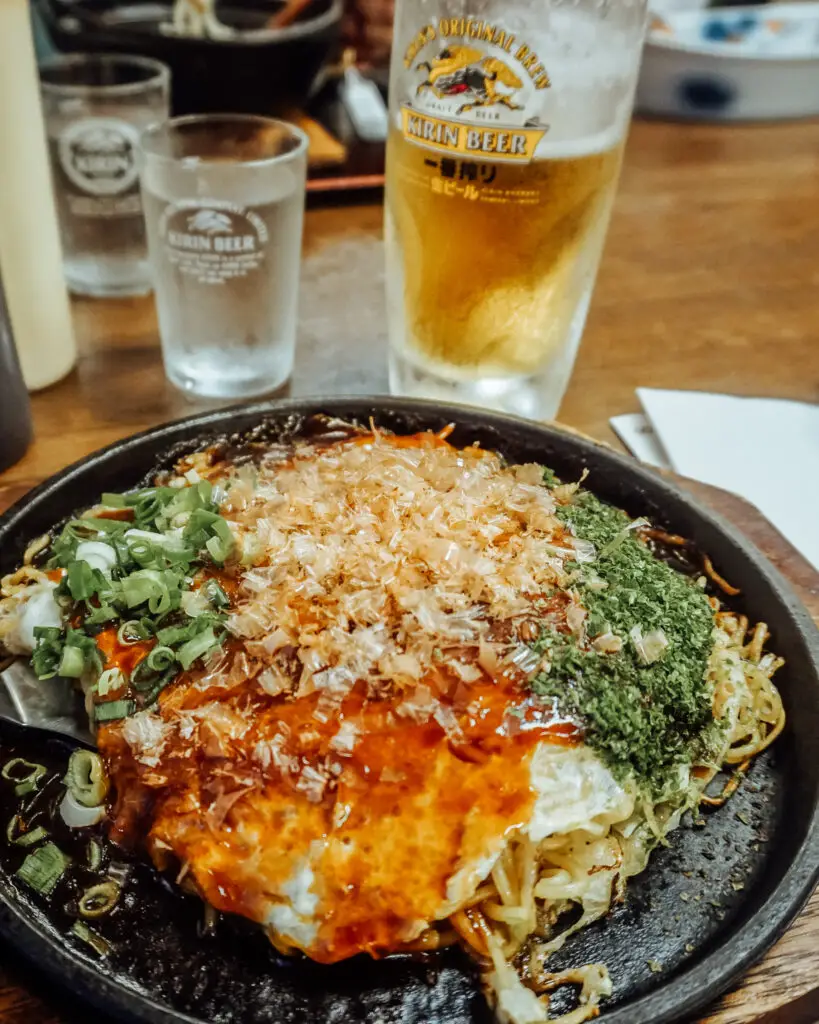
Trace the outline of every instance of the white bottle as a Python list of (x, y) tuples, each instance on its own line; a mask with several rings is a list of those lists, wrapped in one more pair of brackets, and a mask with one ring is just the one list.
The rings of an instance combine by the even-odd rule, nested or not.
[(51, 180), (37, 69), (27, 0), (0, 0), (0, 270), (24, 379), (30, 391), (45, 387), (64, 377), (74, 367), (76, 352), (69, 301), (63, 274), (61, 247)]

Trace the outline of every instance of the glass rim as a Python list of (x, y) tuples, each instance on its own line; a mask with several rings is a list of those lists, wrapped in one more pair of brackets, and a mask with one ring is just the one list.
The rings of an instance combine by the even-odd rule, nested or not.
[(140, 134), (140, 147), (145, 158), (170, 165), (183, 165), (189, 161), (195, 161), (195, 166), (228, 166), (225, 161), (190, 155), (178, 157), (166, 155), (151, 147), (150, 142), (164, 132), (172, 132), (187, 125), (229, 123), (255, 124), (260, 127), (280, 126), (288, 130), (292, 136), (298, 140), (298, 145), (293, 149), (277, 155), (247, 159), (237, 159), (231, 166), (245, 168), (261, 167), (291, 162), (306, 153), (309, 145), (309, 138), (305, 131), (291, 122), (276, 118), (271, 118), (260, 115), (236, 113), (207, 113), (173, 117), (148, 125)]
[(322, 31), (339, 21), (342, 15), (344, 0), (330, 0), (326, 11), (308, 18), (303, 21), (295, 21), (288, 25), (278, 28), (261, 27), (253, 29), (235, 28), (234, 41), (251, 46), (279, 42), (290, 42), (311, 34)]
[[(41, 90), (54, 95), (71, 96), (124, 96), (138, 94), (146, 89), (160, 84), (168, 86), (170, 82), (170, 68), (164, 63), (156, 59), (139, 55), (123, 54), (111, 52), (78, 52), (48, 57), (38, 63)], [(151, 71), (152, 75), (140, 81), (123, 83), (101, 84), (60, 83), (47, 81), (42, 78), (42, 73), (75, 67), (94, 66), (99, 67), (115, 65)]]

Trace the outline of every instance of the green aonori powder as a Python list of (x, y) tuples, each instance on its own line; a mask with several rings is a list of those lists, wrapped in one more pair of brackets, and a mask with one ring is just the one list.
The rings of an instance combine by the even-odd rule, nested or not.
[[(700, 586), (656, 557), (632, 531), (624, 532), (631, 522), (626, 515), (581, 489), (567, 504), (559, 505), (557, 514), (576, 536), (594, 543), (597, 550), (596, 561), (575, 565), (576, 586), (588, 614), (586, 625), (589, 639), (611, 632), (621, 639), (621, 649), (613, 654), (578, 648), (575, 637), (547, 631), (534, 645), (538, 652), (549, 655), (550, 668), (535, 677), (531, 686), (538, 695), (556, 697), (562, 710), (576, 715), (585, 724), (587, 744), (598, 751), (619, 779), (633, 775), (641, 789), (657, 798), (672, 780), (676, 766), (691, 762), (713, 722), (710, 693), (704, 676), (713, 641), (714, 615)], [(648, 664), (638, 638), (648, 635), (662, 639), (662, 649)], [(554, 478), (546, 471), (548, 485)]]

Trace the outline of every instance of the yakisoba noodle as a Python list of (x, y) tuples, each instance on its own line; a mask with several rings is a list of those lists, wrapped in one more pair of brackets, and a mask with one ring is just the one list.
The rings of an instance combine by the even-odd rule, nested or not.
[(475, 446), (458, 451), (442, 433), (399, 437), (327, 422), (310, 441), (202, 451), (180, 461), (175, 474), (124, 495), (111, 495), (27, 552), (29, 564), (3, 581), (0, 639), (12, 654), (33, 651), (32, 664), (42, 678), (62, 675), (81, 684), (113, 790), (107, 809), (112, 839), (141, 849), (215, 910), (241, 914), (261, 924), (278, 950), (330, 963), (363, 952), (432, 951), (458, 942), (478, 960), (499, 1020), (522, 1024), (548, 1019), (549, 993), (567, 984), (578, 989), (577, 1006), (557, 1019), (572, 1024), (595, 1017), (612, 984), (602, 963), (551, 973), (548, 959), (573, 933), (606, 914), (688, 808), (727, 800), (754, 758), (779, 736), (786, 718), (772, 676), (782, 661), (764, 650), (767, 632), (705, 594), (706, 577), (731, 590), (709, 561), (699, 582), (682, 575), (656, 557), (649, 545), (684, 546), (685, 541), (627, 517), (536, 465), (513, 466)]

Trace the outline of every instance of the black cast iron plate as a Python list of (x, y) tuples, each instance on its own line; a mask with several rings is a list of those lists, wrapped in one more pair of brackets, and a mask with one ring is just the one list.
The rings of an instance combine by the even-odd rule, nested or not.
[[(589, 469), (588, 486), (606, 500), (692, 539), (743, 592), (735, 605), (753, 620), (765, 619), (772, 631), (771, 648), (788, 660), (777, 678), (789, 716), (788, 728), (772, 752), (759, 759), (732, 802), (699, 823), (686, 820), (666, 849), (657, 850), (646, 873), (631, 882), (626, 904), (572, 939), (553, 961), (555, 968), (601, 960), (609, 966), (615, 988), (601, 1015), (606, 1024), (651, 1024), (682, 1020), (716, 996), (772, 944), (804, 904), (819, 874), (819, 646), (816, 629), (777, 571), (725, 521), (697, 506), (687, 495), (625, 457), (552, 428), (462, 407), (388, 398), (329, 398), (272, 403), (220, 411), (161, 427), (116, 444), (68, 468), (30, 493), (0, 520), (0, 574), (17, 565), (27, 542), (105, 490), (125, 490), (182, 454), (233, 434), (271, 440), (297, 432), (310, 414), (325, 413), (406, 433), (456, 422), (455, 443), (480, 442), (515, 461), (538, 461), (570, 480)], [(10, 878), (22, 855), (0, 843), (0, 931), (48, 977), (118, 1020), (156, 1024), (453, 1024), (487, 1024), (492, 1019), (466, 958), (454, 950), (421, 961), (400, 956), (377, 962), (362, 958), (331, 967), (280, 958), (258, 931), (242, 920), (221, 919), (213, 934), (202, 934), (202, 906), (144, 865), (133, 865), (121, 907), (98, 929), (113, 941), (114, 952), (103, 962), (66, 932), (69, 919), (61, 904), (41, 905)], [(62, 769), (68, 749), (61, 741), (5, 726), (0, 731), (0, 748)], [(62, 901), (69, 906), (73, 895), (68, 882)]]

